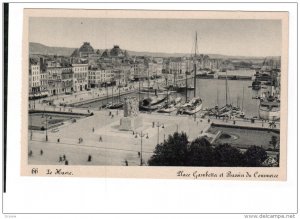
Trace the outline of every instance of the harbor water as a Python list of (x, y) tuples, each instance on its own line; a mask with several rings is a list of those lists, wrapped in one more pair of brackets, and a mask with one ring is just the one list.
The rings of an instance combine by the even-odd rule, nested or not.
[[(234, 106), (238, 106), (242, 109), (242, 106), (247, 118), (257, 116), (258, 118), (259, 112), (259, 99), (253, 99), (253, 98), (261, 95), (261, 92), (264, 92), (266, 88), (262, 88), (260, 91), (252, 90), (252, 80), (227, 80), (228, 86), (227, 98), (228, 104), (232, 104)], [(201, 98), (203, 102), (203, 109), (215, 107), (218, 104), (220, 108), (226, 104), (226, 80), (210, 79), (203, 79), (197, 78), (196, 85), (196, 96)], [(79, 105), (79, 107), (85, 107), (96, 108), (100, 107), (104, 104), (111, 102), (118, 103), (116, 102), (121, 101), (127, 96), (134, 96), (138, 98), (139, 96), (138, 92), (125, 95), (121, 95), (120, 100), (116, 91), (113, 100), (110, 95), (109, 99), (101, 100), (85, 104)], [(184, 91), (180, 93), (172, 93), (171, 96), (176, 97), (182, 97), (182, 100), (185, 101), (186, 96)], [(194, 90), (188, 90), (188, 99), (193, 98), (194, 94)], [(145, 98), (149, 95), (146, 93), (140, 94), (140, 98)], [(150, 96), (154, 94), (150, 92)], [(192, 83), (188, 82), (189, 86)], [(243, 96), (243, 89), (244, 91), (244, 99)]]

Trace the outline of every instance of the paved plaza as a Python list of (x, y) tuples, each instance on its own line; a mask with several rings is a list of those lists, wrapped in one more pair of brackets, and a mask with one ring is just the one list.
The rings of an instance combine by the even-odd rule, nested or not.
[[(59, 164), (59, 156), (65, 154), (68, 160), (70, 165), (125, 165), (125, 160), (127, 160), (129, 165), (138, 165), (140, 161), (139, 153), (141, 150), (141, 139), (139, 135), (136, 138), (132, 131), (119, 131), (120, 120), (123, 116), (122, 111), (111, 110), (114, 116), (113, 119), (109, 114), (109, 110), (95, 111), (94, 115), (89, 117), (78, 119), (76, 123), (69, 123), (63, 126), (58, 127), (58, 131), (53, 132), (48, 129), (48, 140), (46, 143), (46, 131), (33, 131), (32, 140), (29, 140), (29, 151), (32, 150), (33, 154), (29, 159), (29, 164)], [(136, 129), (136, 133), (144, 132), (142, 155), (145, 162), (149, 159), (153, 152), (157, 143), (162, 142), (171, 134), (177, 131), (182, 131), (186, 132), (190, 140), (200, 136), (202, 132), (208, 129), (210, 125), (205, 119), (201, 122), (199, 118), (195, 121), (193, 117), (181, 116), (175, 116), (148, 114), (140, 114), (143, 121), (143, 127)], [(92, 161), (87, 163), (88, 155), (92, 155)], [(79, 138), (84, 140), (79, 144)], [(42, 149), (44, 155), (39, 155)], [(156, 126), (160, 123), (160, 127)]]

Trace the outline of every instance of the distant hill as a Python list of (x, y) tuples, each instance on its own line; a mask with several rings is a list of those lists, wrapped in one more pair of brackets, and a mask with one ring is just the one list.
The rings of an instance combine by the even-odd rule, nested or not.
[(56, 55), (69, 56), (72, 54), (75, 49), (76, 48), (58, 47), (52, 47), (46, 46), (42, 44), (38, 43), (30, 42), (29, 45), (29, 53), (32, 54), (52, 55)]
[[(50, 47), (39, 43), (31, 42), (29, 44), (29, 50), (30, 54), (54, 55), (70, 56), (76, 48), (58, 47)], [(134, 56), (143, 56), (164, 57), (188, 57), (192, 54), (184, 53), (171, 53), (149, 52), (145, 52), (130, 51), (128, 50), (129, 55)], [(207, 54), (210, 58), (221, 59), (242, 60), (250, 60), (255, 61), (262, 60), (266, 57), (236, 56), (230, 56), (218, 54)], [(99, 50), (102, 52), (105, 50), (101, 49)], [(276, 57), (277, 60), (280, 57)], [(127, 48), (122, 48), (125, 49)]]

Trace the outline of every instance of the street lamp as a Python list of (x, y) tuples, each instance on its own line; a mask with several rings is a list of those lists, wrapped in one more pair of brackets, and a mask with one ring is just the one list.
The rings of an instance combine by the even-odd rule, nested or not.
[(32, 123), (32, 114), (31, 116), (29, 112), (30, 122), (30, 130), (31, 128), (30, 133), (30, 139), (31, 141), (33, 136)]
[(48, 114), (45, 114), (46, 126), (46, 141), (48, 141), (48, 131), (47, 133), (48, 127), (48, 122), (47, 117), (48, 119)]
[(159, 144), (159, 129), (160, 127), (164, 128), (164, 124), (160, 124), (158, 121), (156, 125), (158, 129), (157, 140), (157, 144)]
[(142, 149), (143, 145), (143, 137), (146, 137), (147, 140), (149, 138), (148, 133), (144, 133), (141, 131), (140, 133), (136, 132), (135, 137), (136, 138), (140, 137), (141, 139), (141, 145), (140, 160), (140, 166), (144, 165), (143, 164), (142, 162), (142, 158), (143, 150), (142, 152), (143, 147)]

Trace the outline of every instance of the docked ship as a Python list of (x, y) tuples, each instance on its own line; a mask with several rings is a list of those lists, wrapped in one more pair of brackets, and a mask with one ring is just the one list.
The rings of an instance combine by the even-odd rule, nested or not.
[(189, 102), (187, 99), (187, 89), (188, 87), (186, 79), (186, 103), (181, 106), (178, 110), (177, 113), (180, 114), (186, 114), (190, 115), (194, 114), (198, 112), (202, 109), (202, 100), (200, 97), (196, 97), (196, 82), (197, 68), (196, 64), (197, 50), (197, 33), (196, 31), (195, 44), (194, 63), (194, 70), (193, 68), (194, 75), (193, 80), (194, 78), (193, 92), (194, 90), (194, 96)]
[(257, 80), (254, 80), (252, 83), (252, 89), (255, 90), (260, 90), (261, 88), (261, 81)]
[(276, 98), (272, 96), (269, 96), (269, 97), (262, 100), (261, 101), (259, 107), (259, 116), (261, 119), (273, 121), (281, 119), (280, 118), (280, 101)]
[(111, 109), (118, 109), (123, 107), (123, 103), (121, 102), (113, 104), (108, 104), (106, 107), (106, 108)]
[(179, 108), (178, 111), (179, 114), (186, 114), (190, 115), (194, 114), (198, 112), (202, 109), (202, 99), (200, 98), (194, 98), (192, 99), (186, 103), (182, 105), (183, 106)]
[(153, 97), (149, 97), (142, 100), (139, 106), (139, 109), (145, 111), (152, 111), (157, 110), (160, 106), (159, 104), (165, 101), (167, 97), (165, 96), (157, 97), (159, 96), (151, 96)]
[(156, 112), (163, 113), (170, 113), (176, 110), (177, 110), (177, 109), (181, 102), (181, 97), (179, 97), (175, 98), (173, 101), (172, 99), (169, 103), (169, 99), (167, 99), (167, 103), (161, 108)]

